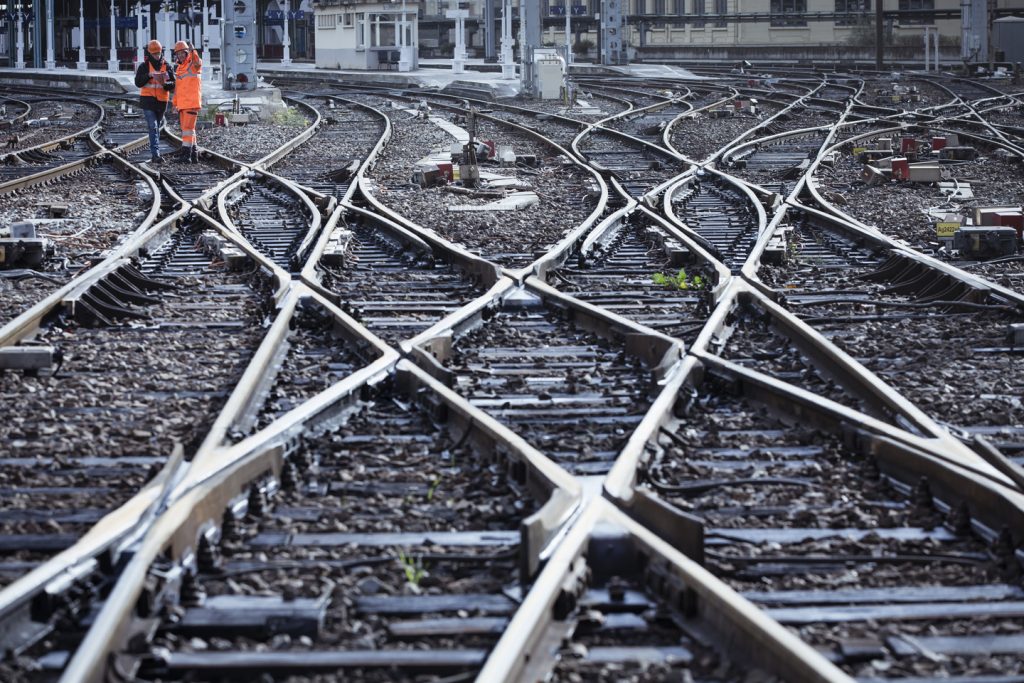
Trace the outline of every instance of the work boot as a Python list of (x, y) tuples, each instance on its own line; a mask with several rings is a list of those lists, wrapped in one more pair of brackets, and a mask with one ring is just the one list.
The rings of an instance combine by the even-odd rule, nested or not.
[(190, 152), (189, 159), (189, 163), (195, 164), (199, 163), (200, 159), (199, 151), (197, 147), (192, 147)]
[(191, 148), (183, 146), (179, 148), (173, 153), (171, 157), (173, 161), (183, 163), (188, 163), (191, 152)]
[(158, 165), (161, 165), (165, 163), (165, 159), (158, 154), (151, 156), (150, 163)]

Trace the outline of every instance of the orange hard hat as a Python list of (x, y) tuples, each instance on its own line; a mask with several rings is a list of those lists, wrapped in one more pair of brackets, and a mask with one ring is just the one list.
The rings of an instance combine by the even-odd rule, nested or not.
[(149, 41), (147, 48), (147, 52), (154, 54), (163, 53), (163, 48), (160, 42), (156, 39)]
[(184, 41), (179, 40), (175, 44), (172, 52), (185, 51), (189, 50), (187, 43)]

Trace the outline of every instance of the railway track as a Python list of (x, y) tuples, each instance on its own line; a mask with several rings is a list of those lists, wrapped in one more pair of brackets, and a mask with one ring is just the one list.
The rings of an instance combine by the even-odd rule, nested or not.
[[(492, 141), (496, 147), (511, 147), (516, 160), (514, 164), (489, 163), (481, 166), (488, 184), (481, 188), (453, 188), (447, 185), (424, 187), (409, 182), (416, 168), (434, 157), (449, 165), (452, 142), (469, 139), (465, 128), (448, 117), (414, 117), (415, 109), (387, 110), (394, 133), (387, 155), (367, 176), (363, 191), (368, 200), (387, 211), (391, 217), (455, 244), (506, 268), (524, 268), (595, 212), (593, 176), (546, 141), (538, 140), (525, 132), (481, 117), (476, 121), (477, 139)], [(559, 206), (559, 214), (551, 215), (547, 206)]]
[(304, 102), (318, 110), (323, 122), (314, 137), (271, 166), (271, 170), (302, 186), (340, 200), (346, 196), (360, 163), (365, 160), (384, 132), (384, 117), (371, 108), (330, 95), (319, 97), (310, 95), (303, 98)]
[(593, 127), (580, 139), (576, 148), (581, 156), (592, 166), (617, 182), (630, 197), (640, 197), (662, 186), (685, 171), (688, 167), (684, 159), (658, 145), (654, 145), (610, 129)]
[(699, 519), (703, 530), (706, 567), (853, 677), (892, 680), (952, 676), (968, 679), (1012, 673), (1019, 663), (1020, 643), (1014, 643), (1013, 628), (1000, 615), (1015, 613), (1021, 597), (1016, 562), (1000, 550), (999, 533), (974, 527), (964, 507), (949, 508), (927, 482), (911, 486), (880, 472), (878, 462), (843, 445), (840, 439), (772, 418), (764, 407), (732, 395), (726, 386), (710, 379), (689, 397), (678, 429), (664, 429), (658, 454), (643, 472), (644, 486), (682, 511)]
[(719, 282), (719, 274), (711, 263), (700, 258), (699, 248), (646, 212), (637, 212), (598, 229), (570, 253), (561, 267), (550, 270), (545, 277), (548, 283), (573, 297), (630, 319), (646, 327), (690, 343), (703, 326), (706, 314), (706, 296)]
[(47, 245), (36, 248), (30, 239), (21, 246), (22, 257), (16, 255), (17, 245), (5, 247), (4, 270), (0, 271), (0, 288), (5, 304), (0, 312), (0, 326), (8, 322), (100, 261), (106, 252), (152, 222), (159, 207), (159, 189), (138, 172), (113, 159), (104, 159), (95, 163), (81, 163), (50, 179), (40, 179), (35, 185), (20, 184), (0, 193), (0, 216), (7, 226), (27, 222), (32, 224), (36, 238), (47, 240)]
[[(634, 355), (613, 338), (602, 337), (572, 324), (566, 317), (573, 309), (570, 303), (559, 303), (553, 292), (546, 307), (536, 292), (526, 292), (507, 303), (488, 323), (457, 338), (450, 355), (439, 359), (451, 375), (454, 388), (476, 407), (485, 410), (574, 475), (595, 475), (605, 473), (653, 398), (659, 365), (673, 352), (667, 339), (649, 334), (651, 345), (643, 355)], [(630, 327), (620, 324), (618, 334), (627, 334)], [(593, 316), (585, 311), (577, 311), (576, 316)], [(633, 334), (644, 334), (639, 327)], [(572, 426), (564, 420), (571, 416)]]
[(224, 223), (238, 230), (246, 240), (284, 271), (299, 272), (320, 228), (321, 218), (318, 208), (293, 185), (265, 175), (261, 175), (252, 180), (241, 181), (228, 190), (221, 206), (221, 216)]
[[(179, 447), (191, 456), (260, 339), (259, 315), (264, 285), (250, 273), (232, 273), (213, 266), (209, 255), (200, 266), (192, 255), (179, 250), (168, 260), (157, 255), (141, 264), (142, 272), (126, 265), (105, 282), (66, 296), (63, 315), (38, 330), (32, 346), (54, 349), (54, 364), (33, 374), (3, 373), (5, 401), (17, 402), (31, 410), (33, 418), (4, 423), (4, 437), (18, 453), (5, 470), (5, 562), (13, 562), (5, 583), (73, 544), (95, 522), (131, 498)], [(182, 240), (199, 239), (200, 232), (193, 226), (181, 226)], [(101, 325), (86, 327), (75, 320)]]
[[(1018, 388), (1011, 372), (1019, 354), (1012, 341), (1013, 326), (1020, 323), (1020, 299), (1006, 298), (997, 292), (988, 296), (970, 285), (970, 274), (957, 281), (936, 270), (924, 270), (910, 278), (899, 257), (878, 244), (858, 244), (850, 233), (845, 233), (810, 215), (795, 223), (788, 238), (792, 255), (783, 265), (764, 268), (765, 278), (786, 300), (788, 308), (860, 363), (967, 442), (979, 435), (988, 439), (1009, 458), (1020, 458), (1021, 408), (1015, 397)], [(921, 350), (931, 348), (951, 357), (950, 368), (970, 364), (971, 376), (939, 370), (923, 359)], [(951, 402), (949, 396), (973, 393), (977, 394), (969, 403)], [(767, 341), (760, 346), (768, 348), (774, 345)]]
[(753, 196), (744, 191), (743, 187), (720, 175), (701, 172), (675, 186), (666, 196), (666, 204), (672, 217), (688, 228), (713, 250), (713, 254), (734, 273), (742, 266), (765, 227), (765, 217), (763, 209)]
[[(108, 166), (150, 192), (151, 221), (52, 292), (49, 313), (5, 327), (1, 364), (50, 357), (26, 373), (0, 371), (0, 392), (43, 417), (9, 421), (0, 438), (17, 449), (3, 460), (7, 505), (0, 508), (0, 678), (18, 680), (155, 680), (699, 680), (914, 681), (946, 679), (984, 683), (1018, 675), (1024, 435), (1016, 374), (1022, 301), (1014, 259), (949, 262), (863, 224), (834, 203), (852, 174), (847, 147), (917, 125), (979, 139), (985, 123), (936, 118), (1007, 103), (983, 96), (944, 110), (916, 101), (924, 116), (911, 123), (898, 108), (865, 103), (872, 76), (828, 77), (796, 71), (776, 82), (732, 75), (705, 82), (617, 79), (579, 87), (584, 106), (478, 99), (472, 87), (436, 93), (294, 81), (308, 126), (273, 150), (278, 128), (252, 129), (260, 144), (235, 152), (235, 133), (213, 137), (200, 165), (145, 165), (145, 178), (97, 152), (90, 174)], [(679, 115), (752, 97), (772, 108), (772, 120), (714, 129)], [(472, 126), (485, 146), (483, 188), (455, 183), (452, 153)], [(146, 141), (108, 99), (103, 130), (90, 136), (131, 157)], [(673, 147), (685, 130), (702, 136), (704, 165), (694, 168)], [(514, 211), (475, 210), (515, 198)], [(999, 187), (978, 165), (961, 169)], [(978, 201), (1014, 200), (985, 189)], [(453, 168), (447, 184), (425, 175)], [(936, 348), (957, 367), (933, 362)], [(493, 159), (509, 147), (516, 161)]]
[(431, 325), (457, 310), (482, 294), (486, 288), (477, 276), (456, 264), (454, 259), (445, 260), (394, 228), (363, 215), (356, 215), (337, 235), (337, 246), (327, 258), (322, 257), (319, 265), (323, 287), (338, 299), (341, 308), (386, 342), (394, 344), (411, 339)]
[(96, 142), (89, 136), (104, 119), (104, 110), (99, 104), (85, 100), (72, 100), (64, 103), (41, 99), (28, 95), (17, 95), (23, 99), (9, 100), (24, 110), (21, 115), (13, 117), (1, 133), (6, 144), (0, 167), (0, 187), (15, 187), (33, 177), (92, 157), (96, 152)]

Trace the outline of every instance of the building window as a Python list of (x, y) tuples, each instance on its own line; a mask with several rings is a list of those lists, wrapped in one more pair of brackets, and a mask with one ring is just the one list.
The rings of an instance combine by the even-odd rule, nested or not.
[(365, 35), (366, 15), (363, 13), (356, 13), (356, 19), (355, 23), (356, 33), (356, 47), (361, 50), (365, 48)]
[(354, 13), (347, 12), (342, 14), (342, 28), (354, 28)]
[[(728, 0), (714, 0), (714, 13), (718, 15), (726, 15), (728, 12)], [(727, 25), (727, 20), (721, 19), (715, 22), (714, 26), (720, 28), (725, 28)]]
[(693, 0), (692, 8), (693, 8), (692, 14), (696, 17), (693, 23), (694, 28), (704, 28), (706, 21), (702, 18), (705, 14), (705, 8), (706, 0)]
[(900, 25), (911, 25), (934, 24), (934, 15), (923, 13), (935, 9), (934, 4), (934, 0), (900, 0), (899, 5), (900, 12), (907, 11), (914, 12), (914, 14), (905, 15), (901, 15), (899, 21)]
[(835, 0), (835, 11), (837, 15), (835, 21), (836, 27), (847, 26), (854, 26), (865, 23), (869, 17), (865, 16), (871, 11), (871, 0)]
[(654, 5), (654, 14), (661, 16), (665, 14), (665, 8), (666, 4), (665, 0), (655, 0)]
[(337, 14), (317, 14), (317, 28), (327, 30), (336, 28), (337, 24)]
[(771, 9), (770, 7), (771, 20), (770, 25), (773, 27), (803, 27), (808, 25), (804, 15), (806, 11), (806, 0), (771, 0)]

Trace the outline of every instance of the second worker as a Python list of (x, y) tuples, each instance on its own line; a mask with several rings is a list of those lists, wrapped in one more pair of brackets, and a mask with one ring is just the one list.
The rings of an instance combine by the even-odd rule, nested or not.
[(174, 46), (172, 54), (176, 65), (175, 74), (174, 107), (178, 110), (183, 144), (177, 155), (183, 161), (194, 163), (198, 161), (198, 150), (196, 138), (196, 126), (201, 108), (201, 86), (202, 60), (191, 44), (185, 41), (178, 41)]

